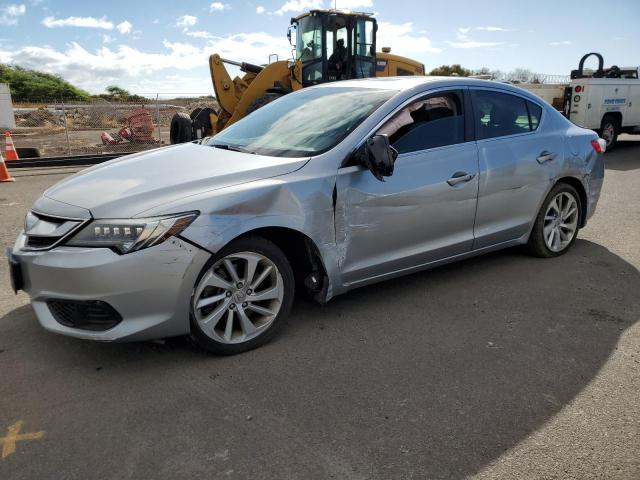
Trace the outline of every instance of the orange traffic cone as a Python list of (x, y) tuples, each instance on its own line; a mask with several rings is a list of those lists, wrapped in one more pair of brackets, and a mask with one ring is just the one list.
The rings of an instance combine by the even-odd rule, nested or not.
[(15, 180), (10, 174), (7, 168), (3, 157), (1, 153), (0, 154), (0, 182), (11, 182), (15, 181)]
[(6, 142), (5, 155), (7, 161), (20, 160), (17, 154), (16, 149), (11, 136), (11, 132), (5, 132)]

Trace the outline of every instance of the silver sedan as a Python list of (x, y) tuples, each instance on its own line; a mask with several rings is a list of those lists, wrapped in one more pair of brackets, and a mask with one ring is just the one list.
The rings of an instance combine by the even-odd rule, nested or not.
[(104, 163), (67, 179), (47, 190), (35, 203), (9, 256), (14, 287), (28, 292), (39, 321), (48, 330), (81, 338), (106, 341), (141, 340), (188, 334), (205, 349), (220, 354), (239, 353), (266, 343), (284, 324), (296, 291), (306, 291), (321, 303), (354, 288), (502, 248), (525, 244), (533, 255), (551, 258), (565, 253), (594, 212), (603, 180), (603, 141), (592, 132), (574, 125), (539, 98), (510, 85), (462, 78), (412, 77), (337, 82), (310, 88), (284, 96), (202, 142), (163, 148)]

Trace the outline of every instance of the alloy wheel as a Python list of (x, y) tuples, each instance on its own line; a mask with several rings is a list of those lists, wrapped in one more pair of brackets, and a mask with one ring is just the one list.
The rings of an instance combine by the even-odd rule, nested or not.
[(284, 298), (284, 281), (275, 263), (265, 256), (254, 252), (237, 252), (229, 255), (219, 260), (203, 275), (195, 289), (192, 301), (195, 319), (203, 332), (215, 341), (227, 344), (243, 343), (256, 337), (268, 329), (279, 313)]
[(546, 246), (553, 252), (559, 252), (565, 249), (571, 243), (577, 232), (579, 215), (577, 199), (570, 193), (565, 191), (557, 194), (548, 205), (544, 220), (543, 233)]

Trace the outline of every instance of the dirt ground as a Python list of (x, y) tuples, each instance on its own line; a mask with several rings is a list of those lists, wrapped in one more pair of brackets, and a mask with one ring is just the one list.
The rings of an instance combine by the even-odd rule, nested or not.
[(154, 144), (145, 144), (125, 142), (114, 146), (110, 145), (106, 146), (102, 143), (100, 136), (103, 131), (113, 132), (118, 130), (111, 128), (84, 130), (73, 130), (69, 132), (69, 140), (67, 143), (67, 135), (63, 128), (47, 129), (31, 129), (27, 131), (16, 130), (12, 136), (16, 147), (28, 147), (37, 148), (42, 156), (63, 156), (70, 155), (91, 154), (118, 152), (135, 152), (151, 148), (156, 148), (160, 145), (169, 144), (169, 128), (162, 127), (159, 136), (157, 130), (154, 131), (154, 136), (158, 142)]
[[(539, 260), (512, 249), (356, 290), (321, 306), (302, 298), (297, 300), (287, 326), (279, 337), (264, 347), (229, 359), (208, 356), (179, 338), (164, 343), (108, 344), (82, 341), (45, 332), (38, 324), (25, 294), (14, 295), (9, 289), (6, 262), (0, 263), (0, 440), (0, 479), (179, 479), (183, 478), (302, 479), (640, 479), (640, 215), (640, 138), (622, 137), (619, 147), (606, 155), (606, 177), (598, 209), (570, 252), (556, 259)], [(73, 169), (16, 171), (16, 183), (0, 184), (1, 244), (11, 246), (29, 208), (45, 188), (72, 173)]]

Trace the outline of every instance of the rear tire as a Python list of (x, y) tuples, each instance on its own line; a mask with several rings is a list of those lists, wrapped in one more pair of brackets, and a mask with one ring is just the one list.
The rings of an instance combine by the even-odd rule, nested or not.
[(192, 121), (189, 115), (180, 111), (172, 117), (170, 128), (170, 144), (177, 144), (189, 142), (192, 140)]
[(610, 115), (605, 115), (602, 121), (600, 131), (598, 132), (600, 137), (604, 139), (606, 143), (606, 151), (612, 150), (616, 146), (621, 127), (620, 123), (617, 117)]
[(261, 237), (246, 237), (233, 242), (212, 257), (202, 270), (194, 287), (190, 309), (191, 339), (202, 348), (217, 355), (232, 355), (256, 348), (270, 341), (284, 325), (293, 303), (295, 281), (293, 271), (287, 258), (275, 244)]
[(574, 187), (565, 183), (559, 183), (554, 186), (546, 197), (538, 214), (527, 245), (529, 251), (532, 255), (543, 258), (555, 257), (566, 253), (574, 243), (582, 220), (582, 208), (580, 197)]

